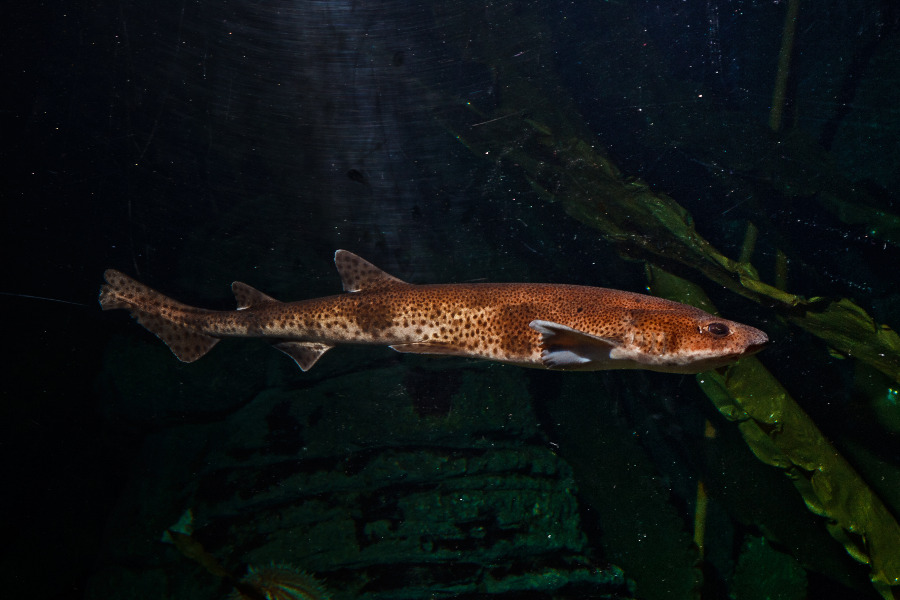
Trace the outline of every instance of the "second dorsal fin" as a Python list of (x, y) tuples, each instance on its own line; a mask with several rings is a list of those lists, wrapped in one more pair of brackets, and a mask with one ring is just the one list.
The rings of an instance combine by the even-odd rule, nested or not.
[(344, 292), (356, 292), (364, 290), (371, 290), (408, 284), (397, 278), (390, 275), (367, 261), (348, 251), (339, 249), (335, 253), (335, 265), (342, 279)]
[(279, 301), (248, 285), (241, 282), (232, 282), (232, 290), (236, 298), (238, 311), (268, 303), (279, 303)]

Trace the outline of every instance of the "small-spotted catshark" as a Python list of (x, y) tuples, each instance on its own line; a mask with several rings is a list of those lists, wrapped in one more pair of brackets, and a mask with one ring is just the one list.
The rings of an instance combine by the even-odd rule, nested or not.
[(403, 282), (348, 251), (338, 250), (334, 257), (346, 294), (284, 303), (238, 281), (231, 284), (239, 308), (235, 311), (218, 311), (196, 308), (177, 302), (115, 270), (107, 270), (99, 298), (103, 310), (127, 308), (138, 322), (165, 342), (179, 359), (189, 363), (205, 355), (222, 337), (264, 338), (292, 358), (303, 371), (309, 370), (325, 352), (340, 344), (388, 345), (398, 352), (472, 357), (530, 367), (563, 370), (643, 369), (677, 373), (695, 373), (725, 365), (761, 350), (768, 342), (767, 335), (759, 329), (717, 317), (691, 306), (651, 296), (610, 289), (572, 285), (507, 283), (416, 285)]

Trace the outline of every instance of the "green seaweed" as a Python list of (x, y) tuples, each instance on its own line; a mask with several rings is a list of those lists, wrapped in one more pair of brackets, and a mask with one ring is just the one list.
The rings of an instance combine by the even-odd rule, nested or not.
[[(870, 578), (877, 591), (886, 599), (894, 598), (892, 587), (900, 583), (900, 526), (880, 499), (827, 439), (774, 376), (754, 357), (747, 357), (728, 368), (697, 375), (697, 382), (723, 416), (736, 423), (745, 441), (758, 459), (783, 471), (797, 489), (810, 511), (825, 518), (829, 533), (842, 544), (851, 556), (870, 567)], [(679, 301), (694, 302), (705, 295), (696, 285), (651, 266), (650, 271), (654, 292)]]

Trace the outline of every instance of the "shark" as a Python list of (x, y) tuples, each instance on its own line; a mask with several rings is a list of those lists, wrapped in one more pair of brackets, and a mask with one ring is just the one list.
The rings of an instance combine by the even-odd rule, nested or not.
[(638, 369), (674, 373), (698, 373), (727, 365), (761, 350), (770, 342), (763, 331), (678, 302), (628, 291), (577, 285), (528, 283), (410, 284), (391, 275), (347, 250), (336, 250), (334, 260), (346, 293), (285, 303), (239, 281), (231, 284), (238, 310), (229, 311), (209, 310), (181, 303), (112, 268), (106, 271), (98, 300), (103, 310), (126, 309), (141, 325), (161, 339), (182, 362), (193, 362), (206, 354), (223, 338), (262, 338), (292, 358), (303, 371), (309, 371), (326, 352), (341, 344), (387, 345), (397, 352), (467, 357), (534, 368), (567, 371)]

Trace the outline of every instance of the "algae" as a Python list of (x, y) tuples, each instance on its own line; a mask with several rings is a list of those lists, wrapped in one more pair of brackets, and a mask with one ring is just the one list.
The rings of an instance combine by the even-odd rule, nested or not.
[[(723, 416), (736, 423), (747, 444), (760, 461), (782, 470), (792, 482), (811, 512), (825, 518), (829, 533), (842, 544), (850, 555), (870, 567), (870, 578), (877, 591), (886, 599), (894, 598), (894, 590), (900, 583), (900, 526), (882, 501), (823, 434), (775, 377), (754, 357), (747, 357), (725, 369), (698, 374), (697, 382)], [(690, 301), (704, 295), (698, 286), (650, 265), (649, 271), (655, 292), (680, 301)]]

